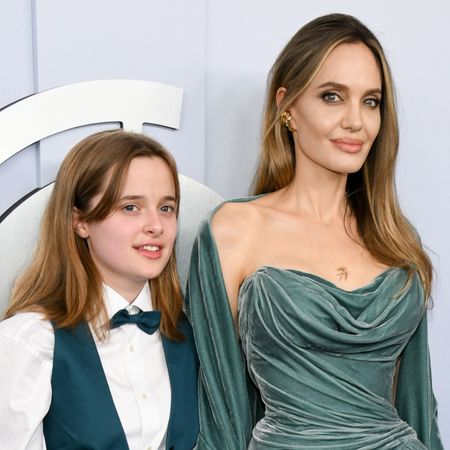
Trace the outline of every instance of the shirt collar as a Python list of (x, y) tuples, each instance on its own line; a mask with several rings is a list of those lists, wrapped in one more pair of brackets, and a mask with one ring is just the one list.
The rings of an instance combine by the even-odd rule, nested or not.
[(122, 309), (128, 309), (131, 313), (136, 312), (134, 307), (136, 307), (143, 311), (152, 311), (153, 309), (151, 297), (150, 286), (148, 281), (131, 304), (111, 287), (103, 283), (104, 299), (109, 320), (117, 312)]

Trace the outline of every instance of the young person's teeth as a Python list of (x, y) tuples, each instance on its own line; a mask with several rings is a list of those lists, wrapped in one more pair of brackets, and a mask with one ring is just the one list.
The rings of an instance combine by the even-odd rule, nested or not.
[(142, 249), (149, 251), (158, 251), (159, 249), (159, 247), (158, 246), (146, 245), (142, 247), (144, 248)]

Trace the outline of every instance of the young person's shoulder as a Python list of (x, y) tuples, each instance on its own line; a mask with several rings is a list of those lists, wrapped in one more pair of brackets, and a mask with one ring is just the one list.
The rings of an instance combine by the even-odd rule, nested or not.
[(1, 346), (15, 347), (19, 352), (24, 350), (43, 362), (51, 361), (53, 356), (54, 342), (54, 332), (51, 323), (42, 314), (35, 312), (22, 312), (0, 322), (0, 342)]

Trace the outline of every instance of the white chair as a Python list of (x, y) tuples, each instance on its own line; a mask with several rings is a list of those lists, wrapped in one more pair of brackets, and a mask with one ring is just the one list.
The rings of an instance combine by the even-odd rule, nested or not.
[[(66, 130), (81, 126), (109, 122), (120, 122), (126, 130), (142, 132), (143, 123), (148, 123), (178, 129), (182, 105), (182, 90), (175, 87), (147, 81), (127, 80), (101, 80), (77, 83), (56, 88), (27, 97), (0, 110), (0, 164), (30, 145), (44, 138)], [(4, 214), (0, 220), (0, 314), (3, 312), (9, 300), (10, 289), (16, 277), (29, 261), (35, 249), (41, 216), (53, 187), (53, 183), (31, 193)], [(206, 213), (222, 201), (222, 197), (204, 185), (180, 174), (181, 194), (177, 248), (178, 267), (182, 286), (185, 286), (192, 244), (199, 224)]]

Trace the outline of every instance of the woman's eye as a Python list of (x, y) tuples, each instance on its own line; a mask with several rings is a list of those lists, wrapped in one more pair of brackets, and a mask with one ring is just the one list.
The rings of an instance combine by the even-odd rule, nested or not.
[(323, 94), (322, 95), (322, 99), (326, 102), (331, 103), (335, 103), (341, 100), (341, 98), (337, 93), (333, 92), (327, 92)]
[(377, 108), (379, 106), (380, 102), (380, 100), (376, 98), (369, 98), (364, 101), (364, 102), (366, 105), (372, 108)]
[(138, 210), (136, 209), (138, 209), (136, 205), (135, 205), (129, 204), (131, 205), (125, 205), (122, 209), (127, 212), (134, 212)]

